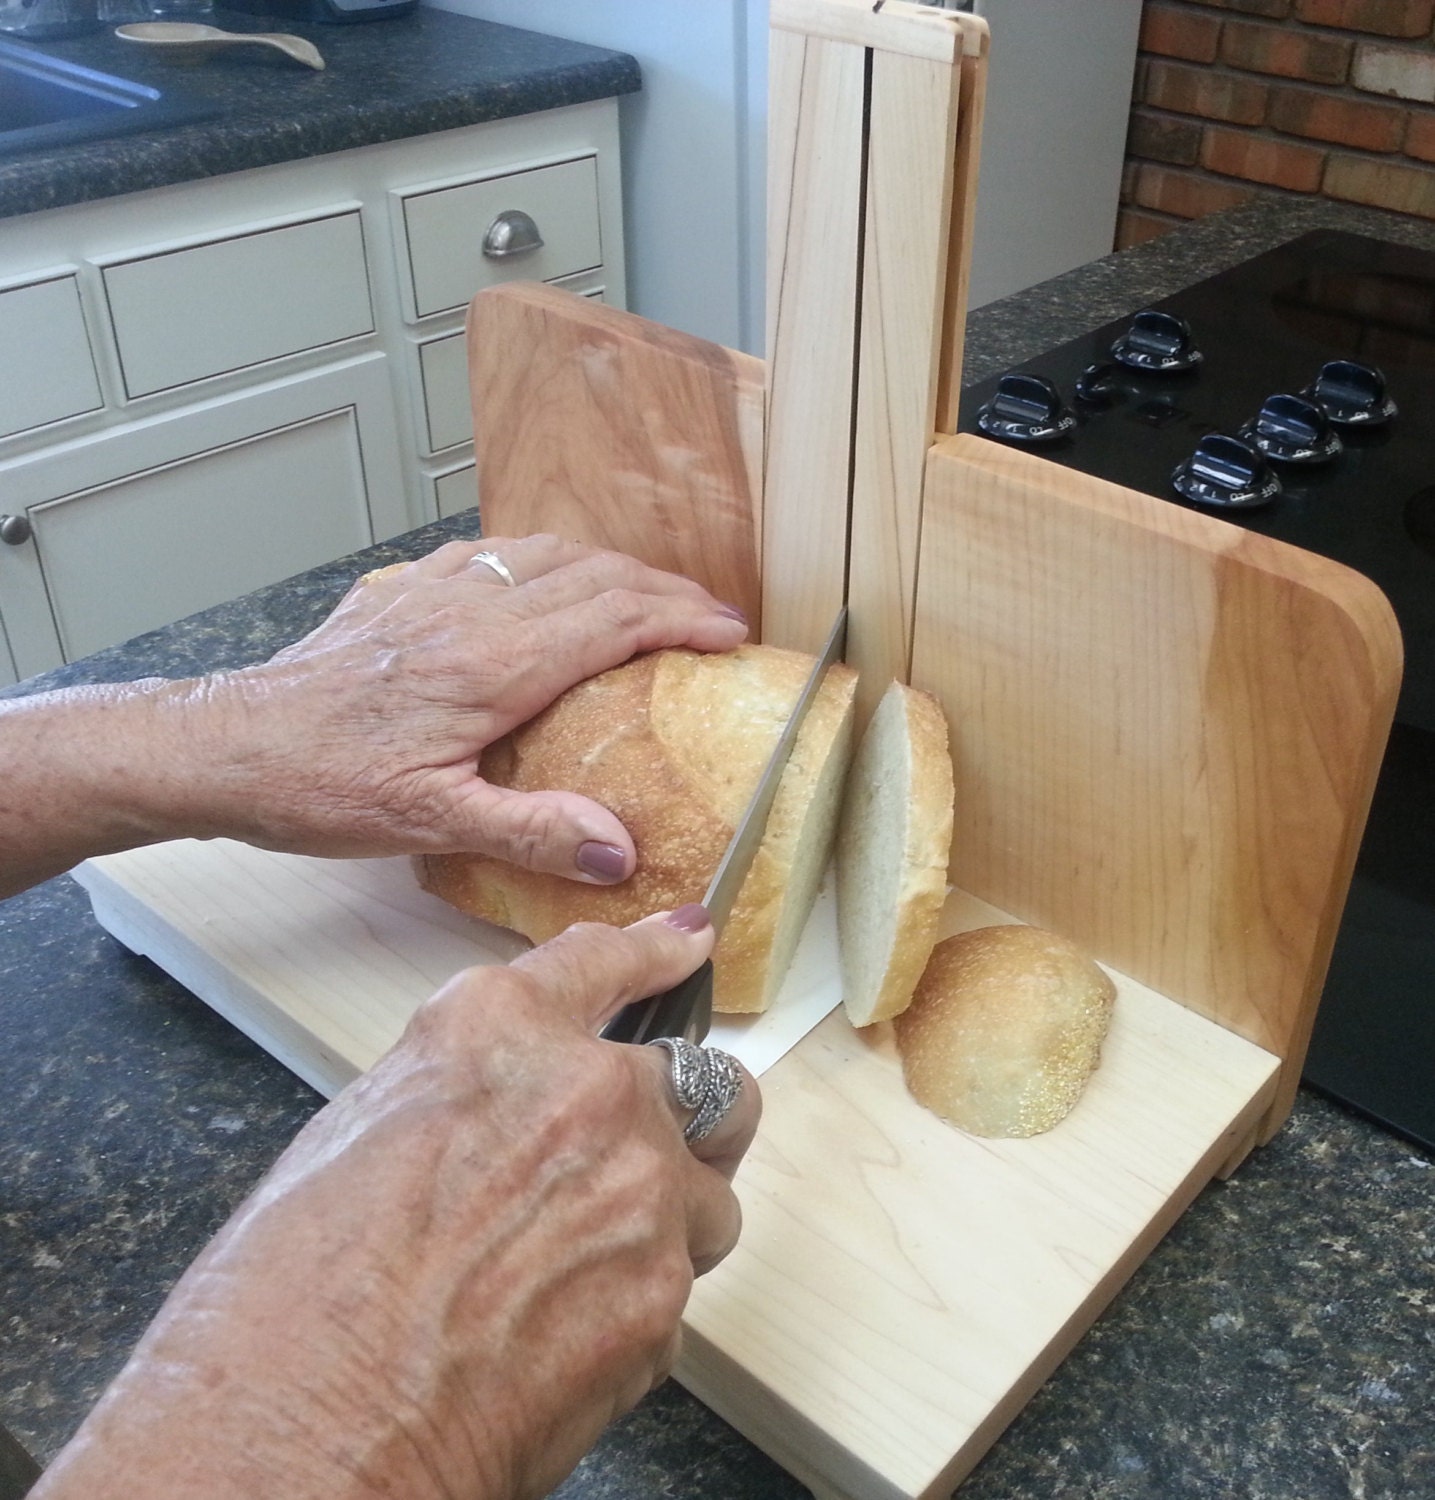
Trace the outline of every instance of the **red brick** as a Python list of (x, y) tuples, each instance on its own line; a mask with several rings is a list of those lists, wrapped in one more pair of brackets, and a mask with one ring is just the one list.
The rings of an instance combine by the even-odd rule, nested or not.
[(1139, 48), (1146, 52), (1203, 63), (1213, 62), (1217, 55), (1221, 23), (1220, 19), (1161, 3), (1157, 0), (1148, 0), (1144, 7), (1139, 40)]
[(1401, 47), (1365, 43), (1357, 47), (1351, 79), (1353, 85), (1360, 90), (1425, 103), (1435, 102), (1435, 52), (1428, 47)]
[(1163, 218), (1136, 210), (1124, 209), (1118, 214), (1114, 248), (1120, 250), (1125, 249), (1157, 237), (1179, 226), (1180, 221)]
[(1435, 20), (1435, 0), (1296, 0), (1296, 18), (1307, 23), (1401, 38), (1427, 37)]
[(1196, 163), (1201, 148), (1202, 128), (1196, 121), (1135, 109), (1131, 113), (1126, 147), (1127, 155), (1175, 165), (1190, 166)]
[(1269, 89), (1262, 83), (1209, 70), (1153, 59), (1147, 67), (1143, 97), (1144, 103), (1179, 113), (1243, 125), (1258, 125), (1264, 122)]
[(1119, 201), (1124, 204), (1133, 201), (1137, 176), (1140, 164), (1135, 161), (1128, 159), (1123, 163), (1120, 186)]
[(1221, 55), (1223, 61), (1242, 70), (1331, 84), (1343, 83), (1347, 77), (1354, 48), (1354, 42), (1258, 23), (1230, 21), (1223, 27)]
[(1274, 19), (1282, 19), (1289, 16), (1292, 0), (1195, 0), (1196, 3), (1219, 9), (1257, 15)]
[(1427, 112), (1411, 112), (1403, 149), (1407, 155), (1435, 164), (1435, 114)]
[(1272, 129), (1285, 133), (1371, 151), (1388, 152), (1399, 149), (1404, 132), (1407, 112), (1401, 109), (1310, 89), (1281, 86), (1272, 91), (1267, 123)]
[(1195, 174), (1157, 165), (1143, 163), (1138, 173), (1133, 197), (1136, 205), (1183, 219), (1193, 219), (1247, 202), (1256, 195), (1254, 189), (1214, 180)]
[(1299, 192), (1312, 193), (1319, 189), (1326, 159), (1325, 151), (1240, 131), (1213, 127), (1206, 129), (1200, 159), (1201, 165), (1211, 172)]
[(1435, 171), (1425, 167), (1394, 163), (1332, 153), (1324, 178), (1324, 191), (1327, 196), (1435, 220)]

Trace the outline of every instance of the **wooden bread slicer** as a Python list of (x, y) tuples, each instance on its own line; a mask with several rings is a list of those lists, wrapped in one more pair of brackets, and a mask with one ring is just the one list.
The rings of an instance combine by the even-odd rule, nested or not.
[[(470, 359), (483, 527), (495, 535), (550, 528), (687, 572), (750, 610), (760, 597), (762, 640), (812, 650), (843, 600), (867, 709), (894, 675), (936, 694), (948, 716), (958, 783), (947, 929), (1022, 919), (1066, 933), (1118, 973), (1117, 1020), (1089, 1094), (1060, 1127), (1029, 1142), (977, 1142), (948, 1129), (909, 1100), (886, 1027), (858, 1033), (834, 1015), (764, 1077), (765, 1124), (739, 1180), (746, 1226), (738, 1250), (694, 1291), (678, 1378), (823, 1497), (945, 1497), (1207, 1181), (1228, 1172), (1288, 1115), (1398, 690), (1402, 650), (1392, 612), (1374, 584), (1338, 564), (1211, 518), (955, 431), (988, 36), (981, 21), (896, 0), (772, 0), (766, 363), (537, 285), (482, 292), (470, 312)], [(505, 349), (534, 351), (516, 382)]]
[[(765, 1121), (737, 1182), (745, 1216), (742, 1242), (690, 1299), (678, 1379), (826, 1500), (932, 1500), (950, 1493), (1200, 1189), (1276, 1130), (1288, 1112), (1398, 688), (1400, 648), (1391, 610), (1371, 583), (1341, 566), (1258, 535), (969, 436), (954, 436), (987, 42), (984, 22), (900, 0), (772, 0), (767, 362), (544, 286), (513, 284), (481, 293), (470, 310), (469, 354), (483, 530), (493, 536), (551, 529), (688, 573), (747, 610), (766, 641), (813, 650), (844, 598), (868, 707), (893, 675), (934, 692), (947, 712), (956, 767), (957, 813), (946, 930), (1023, 919), (1066, 933), (1114, 971), (1119, 998), (1101, 1066), (1072, 1115), (1030, 1141), (977, 1141), (941, 1123), (906, 1095), (888, 1026), (857, 1032), (834, 1013), (764, 1076)], [(230, 881), (226, 924), (194, 908), (194, 845), (93, 860), (80, 873), (106, 926), (160, 959), (184, 935), (180, 977), (312, 1078), (343, 1080), (392, 1041), (394, 1018), (346, 1006), (340, 1026), (314, 1012), (304, 981), (316, 950), (362, 1001), (370, 987), (352, 969), (356, 933), (401, 932), (382, 960), (417, 1001), (465, 951), (457, 913), (433, 923), (407, 885), (360, 889), (340, 864), (325, 875), (324, 920), (296, 926), (272, 873), (220, 862), (206, 877)], [(265, 932), (269, 982), (202, 988), (196, 976), (251, 974)]]

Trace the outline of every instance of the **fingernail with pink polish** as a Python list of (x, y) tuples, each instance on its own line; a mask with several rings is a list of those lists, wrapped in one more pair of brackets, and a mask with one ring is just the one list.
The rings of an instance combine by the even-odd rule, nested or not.
[(580, 871), (594, 880), (606, 883), (617, 883), (625, 877), (627, 866), (627, 857), (625, 851), (617, 845), (595, 841), (588, 841), (579, 846), (574, 862)]
[(684, 933), (693, 934), (702, 932), (711, 925), (711, 917), (705, 906), (698, 903), (687, 903), (668, 913), (663, 919), (666, 924)]
[(744, 612), (736, 606), (728, 603), (718, 603), (717, 612), (744, 625), (749, 624)]

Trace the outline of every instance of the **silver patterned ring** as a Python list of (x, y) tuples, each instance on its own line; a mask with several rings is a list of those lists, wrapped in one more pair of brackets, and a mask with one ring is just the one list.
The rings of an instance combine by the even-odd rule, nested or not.
[(674, 1090), (680, 1107), (694, 1113), (682, 1133), (688, 1146), (700, 1142), (716, 1128), (730, 1111), (742, 1092), (743, 1078), (736, 1059), (725, 1051), (696, 1045), (679, 1038), (660, 1037), (647, 1044), (662, 1047), (669, 1053)]
[(490, 568), (508, 587), (518, 587), (517, 581), (508, 567), (496, 553), (486, 550), (481, 550), (473, 555), (470, 561), (470, 565), (481, 564)]

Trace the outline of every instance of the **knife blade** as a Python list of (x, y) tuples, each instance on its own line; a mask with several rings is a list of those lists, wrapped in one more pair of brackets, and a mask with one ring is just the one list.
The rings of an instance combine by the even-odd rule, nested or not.
[[(822, 652), (808, 676), (702, 900), (720, 937), (760, 845), (782, 776), (803, 723), (830, 666), (843, 658), (847, 625), (847, 608), (839, 608)], [(712, 1010), (713, 964), (709, 958), (691, 976), (669, 989), (624, 1007), (599, 1032), (604, 1040), (641, 1044), (667, 1035), (700, 1044), (710, 1030)]]

